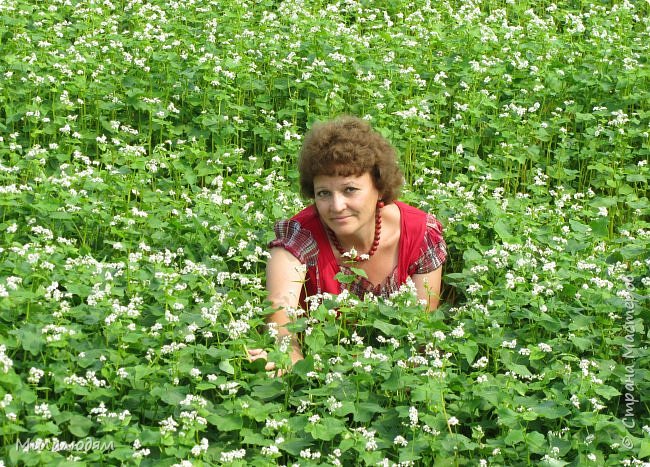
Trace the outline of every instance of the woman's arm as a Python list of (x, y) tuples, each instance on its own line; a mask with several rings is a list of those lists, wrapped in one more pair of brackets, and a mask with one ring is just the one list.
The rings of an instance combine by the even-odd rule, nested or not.
[(412, 278), (417, 290), (418, 299), (426, 301), (426, 308), (428, 312), (435, 310), (439, 304), (441, 287), (442, 273), (442, 267), (438, 267), (438, 268), (428, 273), (422, 274), (414, 274)]
[[(292, 320), (287, 313), (287, 309), (296, 309), (299, 305), (299, 300), (306, 274), (305, 267), (297, 258), (284, 248), (277, 247), (270, 250), (270, 257), (267, 263), (266, 278), (266, 286), (269, 300), (275, 312), (267, 317), (267, 323), (277, 325), (278, 339), (290, 335), (291, 343), (291, 359), (292, 363), (304, 358), (297, 338), (286, 327)], [(251, 360), (268, 357), (266, 352), (260, 349), (253, 349), (249, 351)], [(269, 362), (265, 368), (272, 371), (275, 367), (274, 362)]]

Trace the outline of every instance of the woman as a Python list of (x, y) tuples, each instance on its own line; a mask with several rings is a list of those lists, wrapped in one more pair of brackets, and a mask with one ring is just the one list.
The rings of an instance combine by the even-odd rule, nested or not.
[[(425, 301), (428, 312), (437, 308), (441, 283), (441, 267), (447, 256), (441, 225), (434, 216), (396, 200), (404, 178), (398, 167), (394, 148), (364, 120), (352, 117), (344, 117), (333, 121), (315, 124), (305, 138), (299, 159), (300, 185), (302, 194), (315, 202), (288, 220), (278, 222), (275, 226), (276, 239), (270, 243), (270, 256), (267, 266), (267, 282), (268, 298), (277, 311), (268, 317), (269, 324), (275, 323), (280, 337), (291, 335), (285, 326), (291, 321), (286, 311), (304, 305), (304, 297), (322, 293), (340, 294), (344, 287), (361, 298), (367, 293), (388, 297), (410, 278), (414, 281), (419, 299)], [(368, 278), (360, 278), (351, 285), (342, 285), (334, 277), (339, 271), (349, 272), (351, 266), (364, 270)], [(297, 337), (291, 336), (291, 358), (293, 363), (303, 358)], [(251, 360), (266, 359), (266, 352), (261, 349), (249, 350)], [(276, 366), (269, 361), (265, 369), (272, 370)]]

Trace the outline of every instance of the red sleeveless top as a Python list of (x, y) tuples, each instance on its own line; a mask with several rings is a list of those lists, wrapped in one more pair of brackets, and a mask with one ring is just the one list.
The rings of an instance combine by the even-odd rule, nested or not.
[[(426, 273), (436, 269), (443, 264), (447, 257), (446, 245), (442, 236), (442, 226), (434, 216), (402, 202), (394, 201), (400, 210), (401, 222), (398, 256), (398, 263), (393, 273), (380, 284), (374, 285), (363, 278), (350, 285), (345, 285), (352, 292), (361, 298), (368, 292), (378, 295), (387, 296), (397, 291), (410, 275)], [(275, 226), (276, 239), (269, 243), (269, 247), (282, 247), (286, 249), (307, 266), (306, 281), (299, 303), (304, 306), (304, 297), (325, 293), (336, 295), (342, 292), (344, 285), (338, 282), (335, 278), (336, 273), (349, 271), (348, 267), (338, 264), (328, 240), (327, 234), (314, 205), (304, 209), (289, 220), (279, 221)]]

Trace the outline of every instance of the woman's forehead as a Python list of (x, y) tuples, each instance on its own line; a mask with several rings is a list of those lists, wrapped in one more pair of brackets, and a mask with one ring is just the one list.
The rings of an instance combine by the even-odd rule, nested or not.
[(327, 175), (322, 174), (314, 177), (314, 186), (335, 186), (355, 183), (356, 184), (371, 183), (372, 181), (369, 173), (365, 172), (361, 174), (349, 174), (345, 175), (338, 173)]

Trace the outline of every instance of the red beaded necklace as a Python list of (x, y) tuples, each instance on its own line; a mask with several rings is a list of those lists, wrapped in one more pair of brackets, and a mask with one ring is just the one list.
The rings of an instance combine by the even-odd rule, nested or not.
[[(368, 259), (374, 255), (378, 248), (380, 239), (382, 218), (380, 210), (384, 207), (385, 203), (382, 201), (378, 201), (375, 216), (375, 232), (372, 245), (366, 255), (358, 255), (351, 259), (357, 262), (363, 261)], [(335, 234), (330, 228), (326, 226), (326, 229), (329, 237), (335, 247), (341, 256), (345, 256), (346, 253)]]

